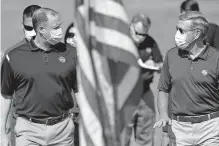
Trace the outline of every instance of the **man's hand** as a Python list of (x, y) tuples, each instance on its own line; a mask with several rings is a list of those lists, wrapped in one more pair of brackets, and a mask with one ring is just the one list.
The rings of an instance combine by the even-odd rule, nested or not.
[(171, 119), (167, 116), (163, 117), (162, 117), (154, 124), (153, 128), (155, 128), (160, 127), (158, 128), (162, 127), (165, 127), (167, 124), (170, 125), (172, 124)]

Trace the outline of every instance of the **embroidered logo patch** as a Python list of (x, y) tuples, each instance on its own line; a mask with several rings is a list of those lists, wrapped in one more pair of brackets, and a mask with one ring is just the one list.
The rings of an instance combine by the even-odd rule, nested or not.
[(62, 56), (61, 55), (58, 59), (61, 63), (65, 63), (66, 61), (66, 59)]
[(152, 49), (148, 47), (149, 48), (147, 48), (144, 50), (148, 53), (151, 53), (152, 51)]
[(207, 70), (202, 70), (202, 73), (205, 77), (208, 73)]

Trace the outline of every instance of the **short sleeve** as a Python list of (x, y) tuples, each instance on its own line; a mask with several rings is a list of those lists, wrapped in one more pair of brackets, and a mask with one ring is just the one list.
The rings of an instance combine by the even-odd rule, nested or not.
[(10, 64), (10, 59), (8, 55), (7, 55), (3, 58), (1, 66), (1, 94), (11, 96), (13, 95), (15, 88), (15, 83), (14, 74)]
[(169, 71), (168, 58), (168, 54), (167, 54), (164, 61), (162, 71), (161, 69), (161, 73), (158, 85), (158, 90), (161, 91), (166, 92), (164, 93), (169, 93), (171, 89), (172, 85), (171, 81), (171, 77)]
[(152, 56), (155, 63), (159, 63), (163, 62), (163, 60), (162, 55), (158, 46), (156, 42), (154, 41), (153, 47), (152, 51), (153, 49), (152, 54)]

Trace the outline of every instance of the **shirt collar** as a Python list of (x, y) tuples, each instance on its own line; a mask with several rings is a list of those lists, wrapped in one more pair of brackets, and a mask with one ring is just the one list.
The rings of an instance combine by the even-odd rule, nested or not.
[(51, 52), (56, 51), (54, 52), (59, 52), (57, 48), (57, 45), (54, 45), (53, 48), (49, 49), (51, 50), (45, 51), (37, 46), (34, 41), (35, 37), (32, 37), (30, 41), (29, 42), (31, 51), (41, 51), (39, 50), (46, 52)]
[[(207, 42), (206, 45), (204, 49), (202, 51), (196, 58), (200, 58), (201, 59), (206, 60), (208, 56), (209, 48), (208, 50), (209, 45)], [(189, 55), (190, 55), (189, 51), (185, 50), (178, 49), (178, 53), (180, 57), (185, 58), (185, 57), (190, 58)]]

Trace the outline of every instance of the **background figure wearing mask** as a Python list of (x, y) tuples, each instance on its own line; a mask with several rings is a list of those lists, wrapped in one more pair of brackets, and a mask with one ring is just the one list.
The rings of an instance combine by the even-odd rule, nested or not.
[[(12, 47), (6, 50), (5, 53), (2, 53), (2, 59), (4, 58), (3, 55), (3, 54), (7, 54), (7, 52), (8, 52), (15, 48), (15, 46), (17, 46), (26, 43), (26, 41), (29, 41), (32, 37), (36, 35), (35, 31), (34, 31), (32, 22), (32, 18), (34, 11), (35, 11), (41, 8), (40, 6), (36, 5), (31, 5), (27, 7), (26, 7), (23, 12), (22, 20), (22, 24), (24, 35), (24, 39), (16, 44)], [(15, 144), (15, 135), (13, 131), (16, 121), (16, 117), (17, 117), (14, 110), (13, 103), (11, 105), (11, 109), (10, 113), (11, 113), (8, 118), (7, 123), (6, 130), (9, 134), (10, 131), (12, 135), (11, 134), (12, 142), (12, 146), (16, 145)]]
[[(77, 103), (76, 98), (72, 98), (74, 99), (74, 106), (71, 110), (71, 112), (72, 112), (74, 116), (73, 115), (74, 126), (75, 124), (74, 140), (74, 146), (79, 146), (79, 119), (80, 117), (79, 112), (79, 108)], [(67, 29), (65, 35), (64, 40), (65, 44), (68, 44), (74, 47), (76, 47), (76, 39), (75, 32), (76, 34), (75, 28), (73, 23), (71, 23)]]
[[(218, 51), (219, 49), (219, 29), (218, 25), (213, 23), (209, 23), (209, 28), (208, 32), (206, 36), (206, 39), (210, 46), (211, 46), (217, 49)], [(186, 0), (181, 4), (180, 11), (181, 13), (187, 11), (199, 11), (199, 6), (197, 1), (193, 0)]]
[(2, 112), (2, 141), (4, 146), (8, 145), (11, 136), (7, 134), (5, 130), (5, 126), (11, 103), (13, 94), (16, 93), (13, 99), (16, 113), (18, 115), (14, 129), (16, 136), (16, 146), (33, 145), (31, 146), (46, 145), (60, 146), (58, 145), (72, 146), (74, 141), (73, 132), (74, 134), (74, 124), (69, 109), (73, 108), (74, 102), (71, 94), (72, 92), (77, 93), (76, 66), (77, 59), (76, 52), (76, 48), (73, 48), (69, 45), (64, 44), (60, 42), (62, 39), (62, 33), (60, 15), (55, 11), (48, 8), (40, 8), (34, 12), (32, 19), (33, 27), (36, 33), (36, 37), (32, 37), (30, 41), (16, 46), (14, 49), (8, 52), (2, 62), (1, 71), (1, 96), (4, 107), (1, 112)]
[[(153, 125), (155, 121), (155, 109), (154, 96), (150, 88), (150, 84), (153, 80), (153, 76), (155, 71), (159, 71), (162, 65), (162, 56), (159, 49), (157, 44), (153, 38), (149, 35), (148, 36), (148, 31), (150, 27), (151, 23), (150, 18), (143, 14), (136, 14), (132, 19), (130, 27), (130, 33), (136, 45), (140, 55), (139, 64), (141, 66), (144, 86), (144, 90), (142, 99), (141, 99), (132, 122), (133, 122), (134, 128), (135, 137), (135, 141), (138, 146), (153, 146), (154, 134)], [(130, 135), (132, 127), (132, 123), (125, 129), (125, 134)], [(126, 143), (127, 145), (130, 138), (128, 136)]]
[(64, 41), (66, 44), (69, 44), (73, 46), (74, 47), (76, 47), (76, 35), (75, 37), (76, 31), (74, 25), (74, 23), (71, 23), (67, 29), (65, 34)]

